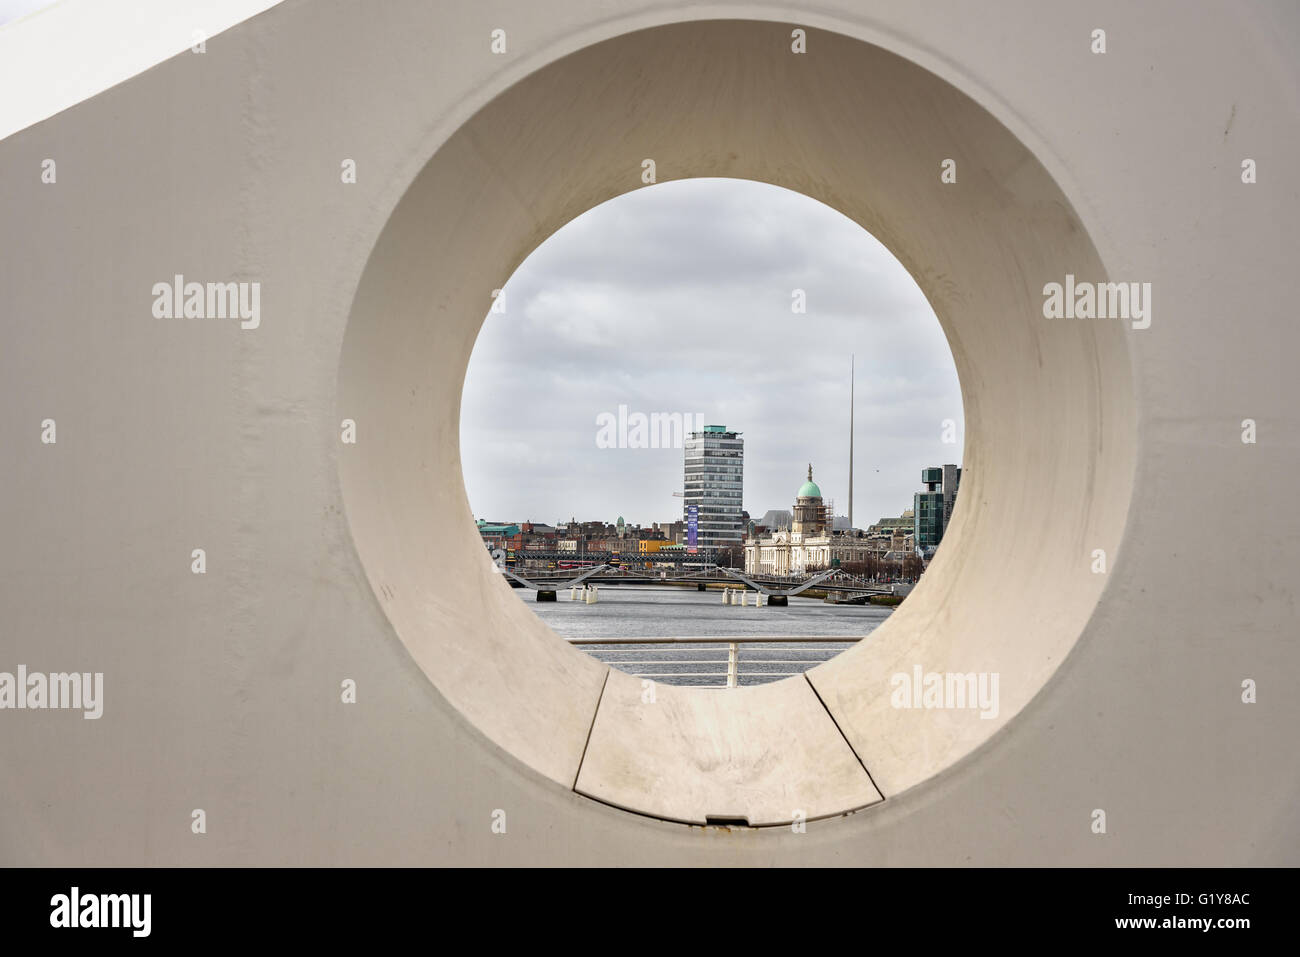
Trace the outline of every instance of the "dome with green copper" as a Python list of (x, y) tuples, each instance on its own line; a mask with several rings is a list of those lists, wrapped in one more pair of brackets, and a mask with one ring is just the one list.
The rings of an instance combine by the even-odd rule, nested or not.
[(802, 485), (797, 494), (797, 498), (821, 498), (822, 494), (819, 486), (812, 481), (812, 467), (809, 463), (808, 470), (808, 480)]

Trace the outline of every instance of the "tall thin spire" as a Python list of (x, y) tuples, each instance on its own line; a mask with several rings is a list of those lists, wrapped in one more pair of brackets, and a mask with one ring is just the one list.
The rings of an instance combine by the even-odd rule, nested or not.
[(853, 530), (853, 497), (854, 483), (853, 476), (854, 454), (854, 416), (855, 356), (851, 354), (851, 383), (850, 406), (850, 438), (849, 461), (848, 498), (848, 513), (849, 531)]

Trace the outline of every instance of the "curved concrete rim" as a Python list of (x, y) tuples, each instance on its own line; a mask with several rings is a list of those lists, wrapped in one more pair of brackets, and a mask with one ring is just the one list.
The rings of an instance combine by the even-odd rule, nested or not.
[[(965, 93), (901, 56), (837, 33), (807, 30), (816, 57), (790, 54), (790, 25), (756, 20), (699, 20), (624, 33), (555, 60), (495, 97), (442, 142), (401, 197), (369, 258), (351, 311), (339, 371), (338, 415), (355, 420), (366, 437), (338, 456), (343, 492), (355, 544), (384, 612), (422, 670), (455, 708), (494, 743), (557, 785), (637, 813), (691, 824), (722, 816), (764, 826), (842, 814), (902, 793), (973, 753), (1038, 693), (1073, 647), (1096, 606), (1107, 578), (1091, 571), (1095, 549), (1117, 560), (1134, 474), (1135, 421), (1127, 329), (1117, 321), (1051, 322), (1042, 316), (1042, 288), (1069, 275), (1104, 283), (1107, 271), (1067, 197), (1040, 162), (1011, 132)], [(495, 577), (477, 539), (459, 471), (458, 435), (460, 383), (490, 296), (535, 246), (575, 215), (640, 184), (641, 159), (655, 158), (660, 179), (727, 175), (783, 185), (833, 206), (882, 240), (917, 279), (946, 331), (962, 385), (967, 434), (962, 494), (943, 548), (915, 593), (871, 639), (801, 678), (724, 694), (661, 685), (647, 704), (641, 684), (577, 652), (548, 631)], [(996, 675), (1001, 698), (995, 713), (896, 707), (891, 679), (921, 672)], [(940, 182), (940, 162), (957, 159), (958, 184)]]

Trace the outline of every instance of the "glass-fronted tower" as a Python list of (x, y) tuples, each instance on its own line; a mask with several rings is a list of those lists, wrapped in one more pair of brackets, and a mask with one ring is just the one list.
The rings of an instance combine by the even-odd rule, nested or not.
[(954, 465), (945, 465), (941, 467), (930, 467), (922, 470), (922, 482), (926, 487), (925, 491), (914, 493), (914, 546), (924, 551), (938, 546), (950, 520), (960, 480), (962, 470)]
[(697, 542), (700, 549), (709, 549), (742, 545), (744, 533), (742, 514), (744, 442), (740, 433), (729, 431), (722, 425), (707, 425), (703, 431), (688, 434), (684, 447), (684, 517), (688, 517), (692, 506), (697, 506)]

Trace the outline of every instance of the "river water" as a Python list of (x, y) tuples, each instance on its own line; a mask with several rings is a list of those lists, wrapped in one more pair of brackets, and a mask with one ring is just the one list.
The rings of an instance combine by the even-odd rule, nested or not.
[[(515, 593), (553, 630), (564, 638), (820, 636), (865, 640), (893, 612), (889, 607), (824, 604), (821, 599), (791, 598), (788, 607), (753, 606), (753, 592), (748, 606), (723, 605), (721, 592), (650, 586), (618, 586), (599, 586), (597, 603), (588, 605), (581, 599), (571, 600), (567, 589), (558, 593), (556, 602), (534, 602), (534, 592), (517, 589)], [(584, 645), (576, 646), (621, 670), (663, 683), (709, 687), (726, 686), (728, 669), (728, 643)], [(831, 640), (822, 642), (747, 643), (739, 645), (735, 684), (742, 686), (764, 683), (799, 673), (853, 646), (853, 641)]]

